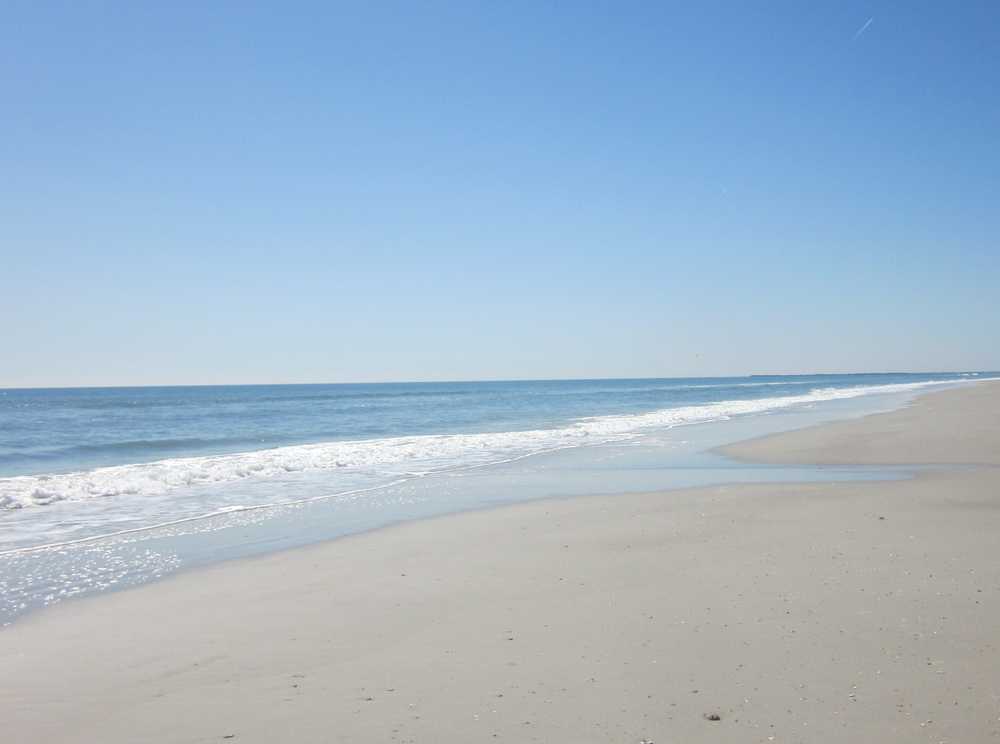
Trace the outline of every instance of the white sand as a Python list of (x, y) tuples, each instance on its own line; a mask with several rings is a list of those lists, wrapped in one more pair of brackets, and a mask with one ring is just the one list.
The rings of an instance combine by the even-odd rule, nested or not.
[(737, 485), (669, 492), (547, 500), (421, 521), (294, 550), (205, 567), (137, 588), (48, 607), (0, 630), (0, 742), (215, 742), (405, 741), (706, 742), (990, 742), (1000, 728), (1000, 384), (984, 383), (925, 397), (911, 409), (743, 444), (726, 450), (755, 460), (882, 463), (975, 463), (983, 466), (923, 471), (913, 480), (872, 483)]

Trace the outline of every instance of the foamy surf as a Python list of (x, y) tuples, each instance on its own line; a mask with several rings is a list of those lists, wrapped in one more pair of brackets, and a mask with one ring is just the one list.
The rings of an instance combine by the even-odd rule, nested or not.
[(506, 461), (560, 448), (626, 440), (641, 433), (681, 425), (721, 420), (735, 416), (764, 413), (797, 405), (849, 398), (881, 392), (906, 392), (938, 383), (933, 381), (917, 383), (818, 389), (802, 395), (724, 401), (702, 405), (675, 407), (638, 414), (601, 416), (582, 419), (557, 428), (493, 433), (409, 436), (289, 446), (231, 454), (158, 460), (153, 462), (121, 465), (68, 473), (0, 478), (0, 508), (7, 510), (44, 507), (61, 502), (77, 502), (99, 499), (148, 497), (196, 487), (327, 471), (383, 473), (386, 480)]

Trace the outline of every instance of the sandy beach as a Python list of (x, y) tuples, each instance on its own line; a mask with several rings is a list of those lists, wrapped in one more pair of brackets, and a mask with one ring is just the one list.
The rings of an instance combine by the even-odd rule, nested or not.
[(678, 491), (544, 500), (420, 521), (303, 548), (199, 568), (133, 589), (71, 601), (36, 611), (0, 630), (0, 741), (9, 744), (48, 742), (487, 742), (875, 742), (988, 742), (1000, 732), (1000, 382), (986, 382), (923, 396), (905, 410), (779, 435), (725, 448), (724, 454), (758, 462), (877, 466), (946, 466), (915, 469), (911, 478), (871, 482), (729, 485)]

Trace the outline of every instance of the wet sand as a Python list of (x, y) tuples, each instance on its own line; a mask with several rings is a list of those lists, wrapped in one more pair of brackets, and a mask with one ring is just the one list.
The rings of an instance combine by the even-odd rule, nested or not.
[(723, 449), (726, 454), (756, 461), (834, 464), (959, 466), (919, 470), (912, 479), (875, 482), (732, 485), (666, 492), (552, 499), (414, 522), (303, 548), (204, 567), (130, 590), (56, 604), (0, 629), (0, 739), (4, 742), (268, 742), (401, 741), (712, 742), (983, 742), (997, 740), (1000, 723), (1000, 383), (986, 382), (924, 396), (906, 410), (766, 438)]

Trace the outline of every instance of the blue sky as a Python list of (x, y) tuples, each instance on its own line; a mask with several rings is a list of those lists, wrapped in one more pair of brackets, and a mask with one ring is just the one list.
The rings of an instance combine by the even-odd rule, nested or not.
[(824, 372), (994, 370), (1000, 368), (1000, 7), (994, 2), (495, 2), (12, 2), (0, 8), (0, 387), (33, 386), (686, 376)]

